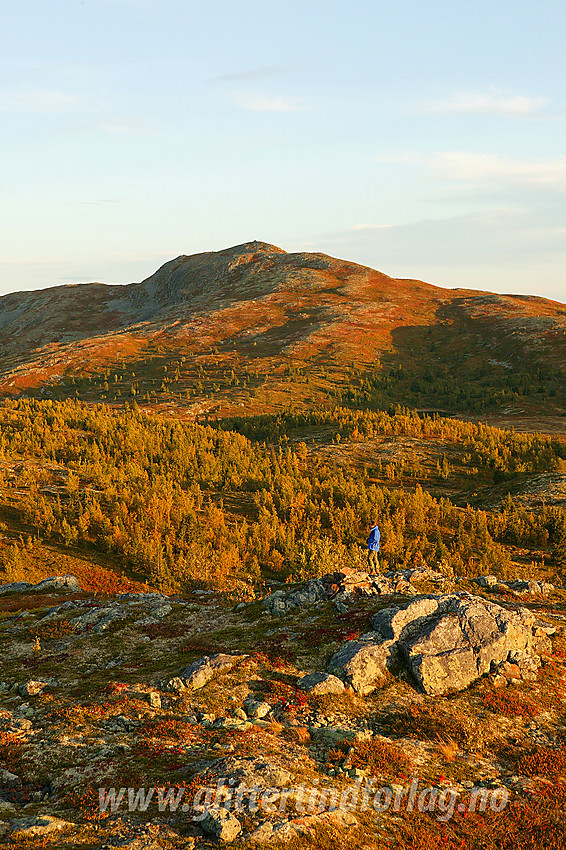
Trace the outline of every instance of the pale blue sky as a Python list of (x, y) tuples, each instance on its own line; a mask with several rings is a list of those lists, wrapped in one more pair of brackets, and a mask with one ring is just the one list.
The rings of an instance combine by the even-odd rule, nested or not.
[(436, 284), (539, 294), (566, 302), (566, 62), (565, 58), (566, 6), (562, 0), (427, 0), (280, 0), (207, 0), (21, 0), (3, 6), (0, 69), (1, 174), (0, 292), (91, 280), (124, 283), (142, 279), (170, 258), (260, 238), (288, 250), (322, 251), (373, 266), (393, 276), (420, 278)]

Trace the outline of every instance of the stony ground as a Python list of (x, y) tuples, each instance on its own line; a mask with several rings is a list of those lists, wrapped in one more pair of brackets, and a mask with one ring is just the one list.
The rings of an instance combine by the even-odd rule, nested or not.
[[(307, 586), (292, 588), (267, 601), (236, 604), (205, 590), (184, 598), (132, 593), (106, 598), (85, 594), (73, 584), (0, 590), (0, 846), (169, 848), (210, 846), (228, 842), (247, 847), (286, 843), (294, 847), (564, 847), (566, 754), (566, 590), (549, 586), (515, 586), (494, 580), (457, 582), (424, 571), (412, 576), (380, 577), (378, 583), (331, 576), (317, 593)], [(442, 696), (422, 693), (409, 669), (387, 672), (365, 697), (341, 680), (331, 693), (312, 682), (329, 680), (323, 675), (336, 651), (371, 631), (374, 615), (394, 605), (402, 608), (432, 595), (470, 594), (510, 612), (527, 611), (549, 637), (534, 675), (521, 677), (517, 666), (498, 667), (460, 691), (448, 689)], [(339, 797), (352, 789), (383, 788), (382, 799), (400, 794), (415, 778), (435, 796), (452, 791), (467, 803), (471, 788), (510, 795), (505, 811), (459, 812), (442, 821), (438, 812), (376, 811), (372, 805), (349, 807), (347, 797), (332, 811), (309, 811), (307, 796), (313, 788)], [(221, 779), (232, 789), (244, 787), (239, 809), (205, 816), (202, 806), (216, 790)], [(302, 802), (295, 794), (270, 804), (265, 789), (307, 788)], [(117, 804), (100, 811), (100, 788), (117, 790)], [(162, 800), (168, 789), (185, 789), (178, 808)], [(137, 794), (140, 789), (165, 788), (145, 807)], [(248, 789), (257, 787), (255, 811)], [(308, 672), (319, 676), (301, 683)]]

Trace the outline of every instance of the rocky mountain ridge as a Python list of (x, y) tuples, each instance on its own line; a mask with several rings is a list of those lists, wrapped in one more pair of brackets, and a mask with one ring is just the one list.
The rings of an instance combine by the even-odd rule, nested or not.
[[(384, 374), (384, 391), (396, 380), (409, 400), (411, 392), (424, 406), (439, 396), (431, 382), (435, 369), (470, 365), (470, 380), (494, 373), (497, 385), (507, 386), (528, 396), (524, 404), (532, 406), (534, 393), (517, 374), (525, 369), (525, 352), (535, 381), (543, 381), (546, 408), (553, 411), (566, 403), (549, 370), (566, 368), (566, 306), (543, 298), (494, 294), (470, 290), (446, 290), (421, 281), (396, 279), (357, 264), (318, 253), (287, 253), (276, 246), (254, 241), (220, 251), (176, 257), (140, 283), (122, 285), (80, 284), (0, 297), (0, 388), (5, 394), (73, 392), (86, 399), (144, 397), (148, 405), (164, 401), (187, 408), (195, 403), (229, 412), (242, 405), (263, 411), (272, 408), (274, 400), (259, 394), (258, 376), (274, 378), (273, 390), (303, 406), (328, 399), (330, 387), (346, 389), (354, 373)], [(303, 375), (309, 386), (301, 386), (302, 380), (289, 380), (289, 370)], [(175, 382), (162, 370), (174, 364)], [(115, 375), (115, 390), (107, 386), (110, 371)], [(540, 411), (542, 398), (538, 389), (535, 407)]]

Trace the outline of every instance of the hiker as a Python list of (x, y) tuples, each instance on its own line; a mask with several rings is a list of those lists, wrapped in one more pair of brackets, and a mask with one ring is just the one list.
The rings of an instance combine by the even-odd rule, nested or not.
[(380, 548), (380, 531), (375, 521), (371, 527), (369, 536), (367, 541), (368, 553), (367, 555), (368, 569), (378, 570), (379, 566), (378, 555)]

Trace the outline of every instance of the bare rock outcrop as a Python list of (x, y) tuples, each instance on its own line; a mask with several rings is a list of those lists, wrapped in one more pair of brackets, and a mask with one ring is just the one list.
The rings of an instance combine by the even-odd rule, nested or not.
[(514, 664), (518, 673), (517, 677), (532, 678), (541, 663), (540, 655), (551, 652), (550, 634), (554, 630), (546, 624), (540, 623), (528, 609), (513, 611), (471, 595), (463, 594), (421, 596), (403, 607), (392, 606), (376, 613), (371, 619), (372, 631), (355, 641), (348, 641), (330, 660), (327, 671), (338, 676), (361, 695), (368, 694), (382, 683), (388, 671), (409, 673), (424, 692), (431, 694), (443, 694), (450, 690), (463, 690), (478, 678), (506, 663)]
[(35, 593), (45, 591), (77, 592), (81, 590), (79, 581), (74, 575), (67, 575), (63, 576), (53, 576), (45, 579), (36, 584), (32, 584), (27, 582), (17, 582), (0, 586), (0, 595), (12, 593)]
[(272, 615), (281, 616), (305, 607), (332, 600), (340, 611), (346, 611), (348, 603), (360, 597), (390, 595), (414, 595), (418, 592), (411, 582), (430, 581), (437, 583), (444, 578), (442, 574), (424, 567), (380, 574), (370, 574), (364, 571), (346, 568), (339, 572), (334, 572), (306, 582), (301, 586), (288, 591), (278, 590), (263, 600), (263, 605)]
[(492, 590), (498, 592), (511, 592), (517, 596), (526, 595), (538, 595), (547, 596), (556, 590), (555, 586), (548, 582), (531, 579), (516, 579), (509, 581), (500, 580), (495, 575), (483, 575), (472, 579), (476, 583), (480, 586), (488, 590)]
[(194, 690), (198, 690), (208, 683), (213, 677), (219, 674), (227, 672), (232, 669), (235, 665), (246, 658), (248, 656), (242, 654), (234, 655), (230, 655), (223, 653), (218, 653), (212, 656), (204, 656), (198, 659), (186, 668), (182, 673), (180, 679), (184, 688)]

